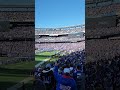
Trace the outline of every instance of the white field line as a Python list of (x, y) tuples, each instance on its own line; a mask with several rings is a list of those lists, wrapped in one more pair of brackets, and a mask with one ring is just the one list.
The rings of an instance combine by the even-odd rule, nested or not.
[(43, 61), (35, 65), (35, 69), (36, 68), (43, 64), (47, 61), (51, 59), (49, 58), (48, 58)]

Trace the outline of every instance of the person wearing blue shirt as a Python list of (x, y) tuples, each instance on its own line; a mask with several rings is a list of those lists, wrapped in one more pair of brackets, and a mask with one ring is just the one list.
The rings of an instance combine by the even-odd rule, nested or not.
[(55, 63), (54, 71), (54, 75), (57, 82), (56, 90), (77, 90), (77, 88), (75, 80), (71, 77), (70, 76), (70, 69), (68, 68), (64, 68), (63, 75), (60, 75), (58, 72), (58, 65), (59, 64)]

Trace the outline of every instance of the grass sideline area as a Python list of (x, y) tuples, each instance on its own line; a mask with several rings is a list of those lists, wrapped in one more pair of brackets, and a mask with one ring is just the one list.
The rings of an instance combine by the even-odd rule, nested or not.
[(58, 53), (58, 51), (47, 51), (43, 52), (40, 52), (36, 53), (35, 57), (35, 61), (42, 61), (52, 56), (52, 55), (56, 55), (54, 54)]
[(37, 52), (35, 56), (35, 61), (41, 61), (41, 62), (45, 60), (46, 59), (48, 59), (48, 61), (44, 62), (41, 66), (41, 67), (45, 67), (47, 65), (45, 64), (52, 63), (58, 59), (60, 57), (51, 57), (54, 55), (58, 53), (60, 51), (46, 51), (44, 52)]
[(18, 83), (24, 79), (28, 77), (29, 77), (31, 70), (33, 70), (34, 66), (39, 62), (35, 61), (31, 61), (29, 62), (24, 62), (13, 64), (5, 65), (1, 65), (0, 68), (0, 89), (5, 90), (2, 88), (8, 88)]
[[(60, 57), (51, 57), (51, 56), (56, 54), (58, 51), (53, 51), (49, 52), (42, 52), (36, 53), (35, 57), (35, 61), (24, 62), (13, 64), (5, 65), (1, 65), (0, 68), (0, 90), (7, 90), (2, 88), (8, 88), (18, 83), (28, 77), (30, 77), (30, 72), (32, 71), (36, 64), (37, 64), (43, 61), (48, 58), (50, 58), (50, 60), (45, 62), (42, 66), (42, 67), (46, 67), (44, 66), (48, 63), (52, 63), (58, 59)], [(26, 90), (33, 90), (31, 89), (32, 87), (32, 82), (34, 81), (31, 81), (25, 85), (26, 88), (27, 86)], [(3, 60), (6, 58), (2, 58)], [(17, 90), (21, 90), (23, 89), (19, 89)], [(28, 89), (27, 89), (28, 87), (30, 88)]]
[(38, 55), (42, 55), (49, 56), (53, 55), (59, 51), (45, 51), (43, 52), (39, 52), (35, 54)]

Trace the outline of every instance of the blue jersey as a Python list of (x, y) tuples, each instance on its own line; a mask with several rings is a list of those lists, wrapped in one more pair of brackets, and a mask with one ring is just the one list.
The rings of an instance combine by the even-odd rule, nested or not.
[(54, 73), (55, 78), (57, 82), (57, 85), (56, 90), (77, 90), (77, 88), (76, 83), (74, 79), (68, 76), (63, 76), (58, 74), (58, 68), (59, 67), (55, 66)]
[(80, 71), (76, 71), (73, 75), (74, 78), (78, 85), (79, 84), (81, 83), (82, 76), (82, 72)]

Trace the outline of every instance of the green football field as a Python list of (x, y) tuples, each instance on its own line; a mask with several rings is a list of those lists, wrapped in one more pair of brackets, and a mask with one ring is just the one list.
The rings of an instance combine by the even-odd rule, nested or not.
[(32, 71), (34, 67), (38, 62), (36, 61), (31, 61), (29, 62), (24, 62), (13, 64), (5, 65), (1, 65), (0, 68), (0, 88), (1, 88), (3, 89), (1, 90), (5, 90), (2, 88), (8, 88), (9, 87), (14, 85), (18, 83), (24, 79), (30, 76), (30, 72)]
[(44, 52), (40, 52), (36, 53), (35, 57), (35, 61), (41, 62), (47, 60), (47, 61), (42, 64), (42, 67), (46, 67), (44, 66), (48, 63), (52, 63), (58, 59), (58, 57), (52, 57), (50, 56), (54, 55), (60, 51), (49, 51), (51, 52), (46, 51)]
[(47, 52), (40, 52), (36, 53), (35, 57), (35, 61), (43, 61), (48, 58), (49, 58), (53, 55), (59, 51), (53, 51), (49, 52), (45, 51)]
[(49, 56), (53, 55), (59, 51), (46, 51), (44, 52), (39, 52), (35, 54), (38, 55), (42, 55)]
[[(12, 86), (18, 83), (28, 77), (30, 77), (30, 72), (32, 71), (36, 64), (37, 64), (42, 61), (44, 61), (44, 60), (49, 58), (51, 59), (50, 60), (50, 62), (54, 62), (54, 61), (58, 59), (57, 57), (53, 58), (50, 58), (51, 57), (49, 56), (53, 55), (59, 51), (52, 51), (50, 52), (41, 52), (36, 54), (35, 57), (35, 61), (26, 62), (16, 63), (17, 64), (2, 65), (0, 67), (0, 89), (4, 90), (3, 88), (7, 87), (5, 88), (7, 88)], [(6, 60), (9, 58), (0, 58), (0, 60)], [(48, 60), (43, 66), (47, 64), (48, 62), (49, 64)], [(28, 85), (29, 87), (29, 82)]]

